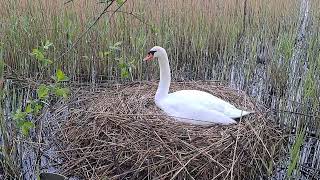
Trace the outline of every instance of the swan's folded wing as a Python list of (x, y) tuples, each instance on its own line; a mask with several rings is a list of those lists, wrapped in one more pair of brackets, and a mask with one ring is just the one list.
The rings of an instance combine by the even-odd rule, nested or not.
[(215, 110), (208, 109), (207, 107), (201, 104), (197, 103), (191, 103), (194, 101), (186, 101), (186, 99), (185, 99), (166, 98), (162, 100), (160, 108), (168, 114), (168, 115), (173, 117), (180, 121), (186, 122), (188, 123), (206, 125), (216, 123), (225, 124), (229, 124), (236, 123), (234, 120), (229, 117), (226, 116), (222, 113)]
[(209, 110), (212, 110), (220, 112), (224, 114), (229, 111), (234, 109), (236, 107), (231, 104), (223, 100), (208, 93), (202, 91), (192, 90), (181, 90), (183, 91), (179, 91), (169, 94), (168, 98), (173, 102), (175, 102), (181, 104), (193, 104), (197, 106), (204, 107)]

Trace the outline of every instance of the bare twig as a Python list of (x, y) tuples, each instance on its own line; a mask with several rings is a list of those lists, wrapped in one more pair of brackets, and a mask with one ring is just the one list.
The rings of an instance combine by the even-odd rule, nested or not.
[(64, 2), (64, 5), (68, 4), (74, 1), (75, 0), (66, 0), (68, 1)]
[[(97, 23), (103, 16), (104, 15), (108, 12), (108, 10), (111, 6), (116, 0), (111, 0), (103, 10), (100, 14), (90, 26), (77, 38), (70, 48), (67, 48), (65, 52), (60, 56), (56, 59), (61, 59), (63, 57), (68, 53), (70, 52), (70, 50), (74, 48), (82, 38), (83, 37), (92, 29), (92, 27), (96, 25)], [(115, 11), (110, 15), (109, 19), (111, 19), (112, 16), (128, 1), (126, 0), (122, 3), (122, 4), (117, 7)], [(72, 1), (74, 0), (70, 0)]]

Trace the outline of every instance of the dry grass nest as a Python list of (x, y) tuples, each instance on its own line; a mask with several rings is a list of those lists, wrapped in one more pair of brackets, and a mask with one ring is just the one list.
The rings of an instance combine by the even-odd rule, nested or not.
[(254, 110), (256, 113), (242, 119), (238, 124), (226, 126), (214, 125), (207, 127), (180, 123), (167, 116), (154, 105), (154, 96), (157, 87), (157, 83), (150, 82), (147, 83), (114, 84), (99, 88), (94, 91), (85, 88), (79, 89), (73, 96), (68, 104), (67, 114), (65, 108), (60, 108), (55, 117), (59, 121), (60, 127), (56, 134), (59, 145), (59, 153), (63, 160), (62, 171), (67, 176), (76, 176), (87, 179), (225, 179), (246, 179), (264, 176), (271, 172), (279, 157), (282, 144), (281, 130), (273, 122), (264, 108), (257, 105), (243, 92), (234, 90), (212, 82), (172, 83), (171, 90), (194, 89), (206, 91), (232, 103), (237, 107), (246, 110)]

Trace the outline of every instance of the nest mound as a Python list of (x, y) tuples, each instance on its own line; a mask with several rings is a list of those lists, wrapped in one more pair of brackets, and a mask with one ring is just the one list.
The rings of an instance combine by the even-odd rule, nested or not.
[(123, 85), (115, 84), (93, 92), (85, 89), (79, 90), (70, 101), (67, 118), (61, 112), (61, 118), (55, 116), (59, 121), (60, 127), (57, 133), (61, 156), (63, 160), (62, 170), (66, 176), (77, 176), (88, 179), (210, 179), (235, 178), (240, 179), (263, 175), (267, 171), (271, 171), (272, 166), (278, 158), (282, 139), (281, 132), (266, 114), (264, 109), (258, 106), (244, 93), (211, 82), (194, 82), (190, 83), (172, 83), (171, 90), (190, 89), (196, 89), (208, 92), (227, 101), (244, 110), (253, 110), (257, 113), (244, 118), (237, 125), (221, 126), (223, 125), (200, 126), (181, 123), (167, 116), (154, 105), (154, 96), (158, 83), (134, 83)]

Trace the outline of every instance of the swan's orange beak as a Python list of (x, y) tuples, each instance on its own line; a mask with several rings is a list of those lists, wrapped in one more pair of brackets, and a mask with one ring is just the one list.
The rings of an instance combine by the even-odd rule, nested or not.
[(146, 61), (150, 61), (153, 60), (154, 56), (152, 53), (148, 53), (148, 55), (142, 60)]

